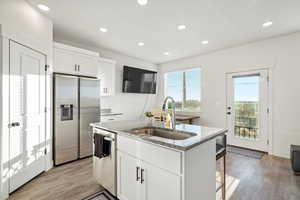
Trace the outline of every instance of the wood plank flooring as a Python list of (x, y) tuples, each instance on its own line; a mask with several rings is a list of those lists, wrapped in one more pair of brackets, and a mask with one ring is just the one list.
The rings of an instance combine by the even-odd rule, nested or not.
[[(300, 176), (294, 176), (291, 170), (289, 160), (266, 155), (260, 160), (239, 155), (232, 153), (228, 153), (227, 158), (227, 192), (226, 192), (228, 200), (300, 200)], [(103, 189), (93, 180), (92, 173), (92, 159), (85, 159), (56, 168), (52, 169), (24, 186), (10, 196), (10, 200), (79, 200)]]
[(232, 153), (227, 153), (227, 170), (226, 199), (231, 200), (300, 200), (300, 176), (294, 176), (290, 166), (290, 160), (266, 155), (261, 159), (256, 159)]
[(92, 174), (92, 158), (89, 158), (81, 160), (52, 169), (42, 174), (38, 177), (11, 194), (9, 200), (79, 200), (90, 195), (96, 193), (97, 191), (104, 190), (94, 181)]

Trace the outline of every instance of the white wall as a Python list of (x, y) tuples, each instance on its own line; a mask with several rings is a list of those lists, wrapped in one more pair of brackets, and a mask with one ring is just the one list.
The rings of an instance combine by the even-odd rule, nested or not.
[[(273, 125), (272, 142), (273, 146), (272, 151), (274, 155), (285, 157), (289, 157), (289, 150), (290, 144), (300, 144), (300, 124), (298, 121), (300, 113), (300, 56), (300, 33), (295, 33), (289, 35), (258, 42), (252, 43), (237, 47), (223, 50), (212, 53), (179, 60), (159, 65), (160, 77), (166, 72), (181, 69), (202, 66), (202, 109), (200, 122), (202, 125), (218, 127), (226, 127), (226, 94), (225, 73), (230, 72), (242, 71), (254, 69), (269, 68), (272, 73), (272, 107)], [(157, 104), (160, 105), (164, 96), (163, 91), (164, 83), (161, 78)]]
[(157, 71), (157, 65), (150, 62), (135, 58), (119, 53), (104, 49), (94, 47), (90, 46), (84, 45), (84, 40), (82, 43), (70, 41), (66, 38), (56, 36), (54, 39), (57, 42), (85, 49), (94, 51), (99, 52), (101, 57), (111, 59), (117, 61), (116, 68), (116, 92), (114, 96), (106, 97), (101, 97), (101, 108), (111, 108), (113, 112), (119, 112), (123, 113), (122, 119), (136, 119), (144, 116), (144, 112), (150, 110), (156, 106), (157, 95), (153, 94), (140, 94), (122, 93), (123, 67), (124, 65), (129, 66), (156, 71)]
[[(24, 0), (0, 0), (0, 13), (1, 37), (3, 40), (3, 59), (1, 63), (1, 73), (1, 86), (3, 87), (1, 91), (1, 111), (8, 107), (7, 72), (9, 67), (8, 64), (8, 40), (11, 39), (20, 43), (43, 53), (47, 55), (47, 64), (52, 65), (52, 55), (53, 27), (52, 22), (34, 9)], [(2, 150), (1, 155), (2, 155), (1, 166), (8, 161), (8, 132), (7, 128), (8, 120), (8, 112), (1, 112), (2, 116), (1, 126), (1, 130), (0, 134), (3, 139), (0, 150)], [(2, 183), (1, 188), (0, 199), (8, 195), (8, 183), (2, 179), (5, 173), (0, 176), (0, 183)], [(50, 112), (48, 112), (47, 129), (48, 148), (50, 147), (51, 141), (50, 137), (51, 133)], [(48, 154), (48, 165), (51, 165), (51, 151)], [(50, 102), (47, 102), (48, 111), (50, 111)], [(50, 87), (47, 91), (50, 97)], [(48, 84), (50, 80), (48, 75)], [(6, 168), (2, 171), (6, 172)]]

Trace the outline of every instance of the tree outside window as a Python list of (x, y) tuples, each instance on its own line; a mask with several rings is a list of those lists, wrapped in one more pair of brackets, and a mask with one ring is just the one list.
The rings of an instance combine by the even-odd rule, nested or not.
[(182, 71), (178, 71), (170, 72), (165, 74), (165, 96), (170, 96), (174, 98), (176, 103), (175, 105), (177, 111), (198, 111), (200, 110), (201, 102), (201, 69), (199, 68), (193, 68), (193, 69)]

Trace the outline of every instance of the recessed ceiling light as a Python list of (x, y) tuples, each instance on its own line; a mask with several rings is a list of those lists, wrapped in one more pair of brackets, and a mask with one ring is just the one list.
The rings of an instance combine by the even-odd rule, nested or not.
[(109, 30), (106, 28), (105, 28), (101, 27), (99, 30), (104, 33), (105, 33)]
[(180, 30), (185, 30), (186, 29), (186, 25), (178, 25), (177, 29)]
[(274, 23), (272, 21), (268, 21), (262, 24), (264, 25), (261, 26), (265, 27), (268, 27), (272, 25)]
[(165, 54), (167, 56), (171, 54), (168, 52), (164, 52), (164, 56)]
[(138, 0), (138, 2), (137, 0), (138, 4), (143, 6), (147, 5), (148, 1), (149, 0)]
[(203, 46), (204, 45), (208, 44), (208, 41), (206, 40), (204, 41), (202, 41)]
[(138, 45), (139, 46), (143, 46), (146, 45), (142, 42), (139, 42)]
[(40, 4), (39, 3), (38, 8), (44, 11), (48, 11), (51, 9), (47, 6), (42, 4)]

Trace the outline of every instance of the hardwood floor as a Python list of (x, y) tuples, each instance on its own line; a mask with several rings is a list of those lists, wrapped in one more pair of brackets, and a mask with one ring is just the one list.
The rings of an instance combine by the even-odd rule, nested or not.
[(300, 200), (300, 176), (294, 176), (290, 166), (290, 160), (266, 155), (261, 159), (255, 159), (232, 153), (227, 153), (227, 170), (226, 199), (231, 200)]
[[(265, 155), (261, 160), (247, 157), (232, 153), (228, 153), (227, 158), (227, 190), (226, 194), (228, 200), (300, 200), (300, 176), (294, 176), (291, 170), (289, 160)], [(103, 189), (93, 180), (92, 173), (92, 159), (85, 159), (56, 168), (52, 169), (24, 186), (10, 196), (10, 200), (79, 200)]]
[(9, 200), (79, 200), (92, 194), (103, 189), (94, 181), (92, 174), (92, 158), (82, 160), (78, 161), (55, 168), (52, 169), (42, 174), (38, 177), (22, 187), (16, 191), (10, 196)]

